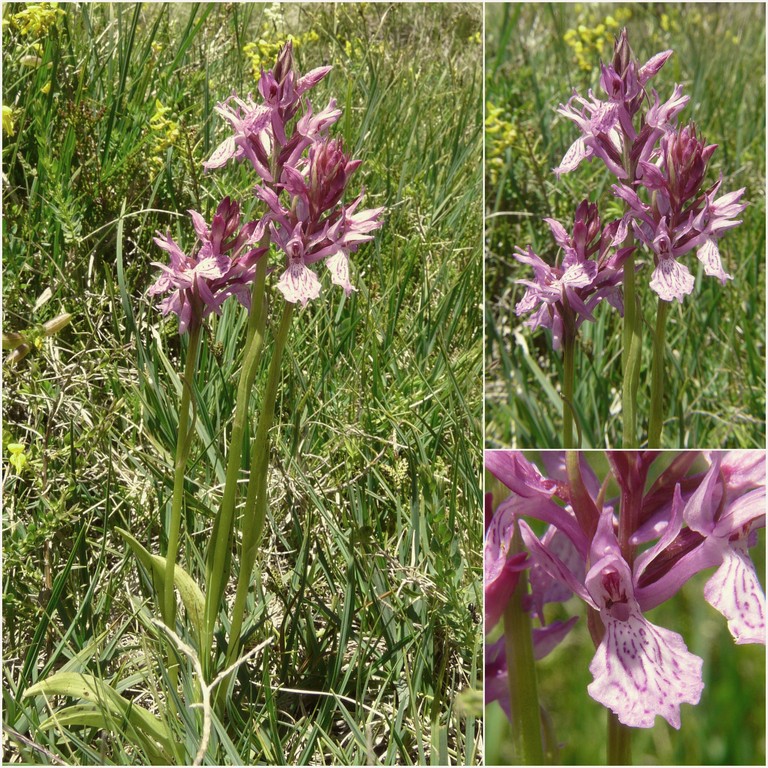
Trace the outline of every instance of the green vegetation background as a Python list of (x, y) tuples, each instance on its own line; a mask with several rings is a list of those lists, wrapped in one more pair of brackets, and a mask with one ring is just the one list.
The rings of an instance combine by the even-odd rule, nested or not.
[[(18, 366), (4, 370), (3, 401), (3, 696), (5, 760), (72, 763), (144, 762), (119, 727), (102, 737), (96, 728), (37, 729), (49, 712), (41, 699), (22, 700), (23, 689), (65, 664), (119, 682), (125, 694), (154, 709), (162, 650), (148, 635), (142, 605), (152, 591), (113, 530), (125, 526), (154, 552), (164, 551), (182, 350), (174, 319), (163, 320), (145, 296), (163, 253), (151, 242), (154, 231), (169, 229), (182, 246), (193, 246), (189, 207), (209, 217), (224, 193), (246, 202), (246, 214), (259, 214), (250, 192), (255, 178), (243, 165), (204, 175), (201, 166), (229, 130), (212, 109), (232, 91), (255, 90), (254, 66), (270, 67), (281, 44), (292, 34), (301, 71), (331, 63), (335, 70), (311, 95), (318, 109), (334, 94), (344, 112), (336, 133), (364, 164), (351, 188), (366, 187), (368, 206), (387, 206), (384, 228), (353, 260), (357, 293), (347, 300), (324, 279), (323, 298), (296, 316), (286, 356), (272, 439), (270, 516), (247, 629), (250, 645), (271, 636), (273, 648), (243, 669), (227, 729), (209, 749), (209, 761), (231, 763), (476, 763), (480, 758), (479, 722), (456, 702), (459, 691), (481, 685), (482, 633), (475, 606), (480, 606), (482, 350), (481, 162), (482, 20), (478, 4), (61, 4), (58, 11), (15, 3), (3, 5), (3, 330), (26, 332), (34, 349)], [(204, 547), (220, 494), (245, 313), (230, 302), (221, 321), (212, 322), (200, 364), (197, 421), (188, 478), (183, 564), (200, 579)], [(193, 715), (171, 724), (191, 756), (198, 745)], [(55, 337), (43, 338), (38, 325), (65, 310), (73, 314), (71, 325)], [(352, 706), (310, 692), (330, 690), (350, 698)], [(305, 696), (279, 692), (278, 685), (309, 691)]]
[[(691, 579), (675, 597), (645, 614), (651, 622), (681, 634), (689, 650), (703, 660), (703, 678), (705, 685), (699, 705), (681, 705), (681, 727), (678, 732), (658, 716), (653, 729), (634, 729), (632, 739), (632, 760), (637, 765), (765, 765), (766, 669), (765, 645), (735, 645), (727, 627), (727, 621), (703, 599), (703, 587), (714, 571), (710, 568)], [(561, 606), (548, 606), (548, 621), (578, 615), (580, 619), (561, 645), (537, 664), (540, 702), (551, 720), (554, 743), (558, 745), (557, 762), (563, 765), (605, 765), (607, 744), (607, 710), (588, 695), (587, 687), (592, 681), (589, 665), (594, 655), (594, 646), (588, 633), (583, 601), (573, 597)], [(485, 744), (486, 765), (509, 764), (512, 758), (509, 749), (509, 724), (499, 705), (495, 702), (486, 709)], [(765, 531), (761, 528), (757, 545), (749, 551), (764, 587), (765, 583)], [(605, 454), (589, 454), (589, 460), (601, 480), (610, 471)], [(505, 489), (490, 476), (487, 488), (498, 494), (497, 501), (505, 498)], [(661, 459), (653, 467), (649, 483), (658, 475), (669, 459)], [(608, 498), (619, 492), (612, 480), (607, 491)], [(535, 452), (528, 457), (538, 464)]]
[[(725, 268), (735, 278), (724, 287), (704, 274), (693, 254), (687, 263), (696, 277), (695, 293), (670, 308), (667, 330), (664, 447), (762, 447), (765, 442), (765, 12), (763, 4), (584, 4), (487, 4), (486, 11), (486, 438), (488, 447), (559, 447), (562, 443), (561, 354), (553, 354), (547, 331), (531, 332), (513, 312), (524, 290), (513, 281), (531, 275), (512, 257), (513, 247), (531, 245), (540, 256), (553, 262), (557, 251), (543, 217), (553, 217), (568, 225), (580, 199), (599, 201), (604, 221), (621, 214), (609, 191), (613, 179), (600, 162), (585, 163), (558, 181), (552, 172), (578, 134), (577, 126), (554, 112), (576, 89), (584, 95), (590, 87), (599, 95), (599, 60), (610, 60), (614, 36), (624, 24), (636, 57), (642, 62), (661, 50), (672, 48), (675, 53), (652, 83), (664, 100), (678, 82), (692, 98), (679, 120), (693, 120), (708, 143), (719, 144), (708, 169), (710, 184), (722, 173), (725, 192), (746, 186), (744, 222), (720, 241)], [(581, 351), (577, 353), (575, 402), (585, 448), (620, 444), (621, 348), (620, 318), (607, 304), (598, 308), (596, 323), (584, 323), (579, 334)], [(639, 275), (645, 319), (643, 365), (648, 370), (656, 304), (647, 285), (651, 275), (647, 263)], [(645, 434), (649, 404), (649, 378), (642, 378), (639, 396), (639, 430)]]

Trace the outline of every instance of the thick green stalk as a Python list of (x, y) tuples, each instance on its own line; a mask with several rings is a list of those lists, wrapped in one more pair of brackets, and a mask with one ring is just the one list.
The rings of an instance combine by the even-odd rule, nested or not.
[(653, 353), (651, 375), (651, 392), (650, 415), (648, 438), (648, 449), (660, 448), (662, 430), (664, 419), (664, 409), (663, 398), (664, 376), (665, 332), (669, 303), (659, 298), (653, 346)]
[(251, 307), (246, 338), (245, 354), (240, 374), (232, 430), (228, 452), (224, 492), (221, 505), (214, 524), (206, 558), (206, 589), (205, 628), (201, 651), (201, 656), (205, 665), (210, 661), (215, 625), (228, 578), (235, 509), (244, 435), (247, 423), (251, 389), (258, 369), (263, 342), (265, 318), (264, 304), (264, 289), (267, 265), (267, 259), (265, 255), (258, 261), (251, 299)]
[[(541, 765), (544, 761), (541, 730), (539, 702), (533, 652), (532, 628), (529, 613), (523, 608), (523, 598), (527, 591), (527, 577), (524, 570), (505, 610), (503, 617), (510, 700), (511, 727), (515, 756), (520, 765)], [(512, 544), (512, 551), (521, 546), (519, 533), (516, 531)]]
[(563, 347), (564, 377), (562, 386), (563, 398), (563, 446), (566, 450), (575, 448), (573, 436), (574, 392), (574, 381), (575, 335), (564, 328), (563, 341)]
[[(244, 617), (246, 600), (256, 556), (264, 525), (267, 508), (267, 480), (269, 461), (269, 431), (272, 425), (280, 375), (282, 358), (292, 319), (294, 304), (286, 302), (278, 331), (275, 339), (266, 388), (256, 434), (253, 444), (248, 492), (242, 519), (243, 543), (236, 593), (233, 609), (226, 663), (227, 667), (236, 660), (239, 647), (240, 633)], [(219, 691), (224, 692), (227, 684), (221, 683)]]
[(182, 381), (182, 388), (175, 459), (173, 496), (166, 557), (165, 580), (161, 610), (163, 620), (170, 629), (175, 629), (175, 612), (176, 606), (174, 584), (175, 567), (178, 554), (182, 511), (184, 494), (184, 480), (187, 461), (192, 438), (189, 416), (193, 383), (201, 330), (201, 324), (189, 330), (189, 340), (185, 368)]
[(607, 763), (610, 765), (632, 765), (631, 750), (631, 741), (632, 729), (620, 723), (617, 717), (612, 711), (607, 710), (608, 722), (608, 744)]
[[(623, 349), (622, 353), (623, 369), (622, 406), (623, 448), (636, 448), (638, 443), (637, 438), (637, 425), (636, 406), (642, 348), (641, 343), (641, 316), (635, 288), (635, 271), (634, 258), (631, 254), (625, 262), (623, 276), (624, 306)], [(631, 237), (626, 243), (631, 245)]]

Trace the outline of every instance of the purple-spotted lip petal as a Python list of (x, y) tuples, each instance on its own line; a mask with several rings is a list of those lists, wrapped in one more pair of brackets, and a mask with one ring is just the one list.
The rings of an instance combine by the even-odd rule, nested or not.
[(685, 703), (698, 704), (704, 685), (701, 674), (703, 663), (702, 659), (690, 653), (680, 635), (669, 630), (654, 625), (647, 621), (638, 610), (632, 610), (626, 620), (602, 617), (607, 631), (590, 665), (593, 681), (588, 687), (588, 692), (594, 699), (614, 712), (623, 724), (633, 727), (651, 728), (654, 724), (656, 715), (660, 715), (676, 728), (680, 728), (680, 704)]
[(728, 628), (737, 644), (757, 643), (766, 645), (765, 597), (754, 566), (747, 552), (746, 542), (742, 540), (731, 546), (723, 544), (723, 561), (719, 568), (706, 584), (704, 590), (705, 599), (728, 620)]

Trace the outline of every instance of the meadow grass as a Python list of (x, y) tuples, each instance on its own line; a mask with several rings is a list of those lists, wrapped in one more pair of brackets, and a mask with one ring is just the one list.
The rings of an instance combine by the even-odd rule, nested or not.
[[(697, 706), (681, 705), (681, 729), (677, 731), (659, 716), (651, 729), (632, 729), (632, 762), (637, 765), (762, 765), (765, 761), (765, 698), (766, 668), (765, 647), (758, 645), (735, 645), (723, 616), (703, 600), (703, 587), (713, 572), (712, 568), (695, 575), (674, 597), (645, 614), (650, 622), (681, 634), (689, 651), (703, 659), (704, 690)], [(596, 651), (587, 628), (585, 603), (575, 596), (567, 601), (545, 607), (546, 622), (580, 616), (577, 623), (561, 644), (536, 664), (539, 698), (550, 733), (549, 742), (554, 748), (553, 765), (605, 765), (607, 757), (607, 710), (588, 695), (587, 686), (593, 681), (589, 666)], [(506, 765), (514, 761), (509, 722), (496, 701), (486, 708), (485, 733), (485, 757), (487, 765)], [(749, 549), (758, 574), (765, 574), (765, 531), (760, 529), (757, 545)], [(587, 459), (601, 480), (610, 469), (604, 453), (589, 453)], [(491, 477), (485, 486), (502, 500), (509, 491)], [(649, 485), (672, 456), (671, 452), (652, 469)], [(611, 479), (606, 492), (608, 499), (618, 493), (618, 485)], [(536, 451), (529, 451), (526, 455), (540, 467)], [(531, 521), (540, 536), (545, 527)], [(489, 636), (496, 640), (500, 627)]]
[[(603, 4), (487, 5), (486, 72), (487, 132), (486, 217), (486, 439), (488, 447), (557, 447), (562, 444), (561, 355), (552, 353), (550, 336), (544, 330), (531, 333), (513, 311), (524, 290), (513, 281), (529, 276), (530, 269), (512, 259), (513, 247), (531, 244), (535, 252), (553, 262), (557, 251), (543, 217), (554, 217), (569, 227), (577, 203), (585, 197), (599, 202), (603, 221), (622, 214), (610, 192), (611, 177), (600, 162), (585, 163), (558, 181), (552, 172), (577, 136), (579, 128), (553, 111), (577, 89), (583, 95), (591, 87), (599, 97), (599, 61), (611, 58), (613, 37), (625, 23), (635, 55), (642, 63), (659, 51), (671, 48), (675, 53), (652, 83), (664, 100), (678, 82), (691, 99), (679, 120), (694, 120), (705, 141), (719, 145), (707, 172), (710, 185), (722, 174), (724, 191), (746, 187), (743, 223), (720, 241), (725, 268), (735, 278), (725, 286), (706, 276), (694, 257), (687, 262), (696, 278), (695, 293), (671, 307), (667, 327), (663, 447), (762, 447), (765, 443), (765, 13), (763, 5)], [(619, 316), (608, 306), (600, 306), (595, 321), (580, 328), (576, 368), (575, 406), (583, 447), (616, 446), (621, 442), (621, 328)], [(656, 302), (647, 286), (650, 272), (647, 262), (637, 278), (641, 287), (644, 330), (643, 367), (649, 373)], [(643, 374), (638, 398), (639, 432), (647, 433), (650, 374)]]
[[(177, 717), (169, 717), (163, 645), (153, 624), (152, 586), (113, 529), (123, 526), (154, 553), (164, 553), (185, 341), (145, 298), (160, 254), (151, 236), (167, 229), (185, 247), (194, 243), (187, 208), (210, 215), (224, 193), (244, 201), (247, 214), (259, 215), (244, 167), (203, 175), (201, 165), (225, 134), (213, 105), (233, 91), (255, 90), (253, 64), (273, 65), (276, 44), (293, 35), (301, 70), (333, 63), (331, 75), (317, 89), (317, 104), (335, 94), (345, 114), (337, 127), (348, 149), (365, 161), (356, 184), (365, 186), (368, 206), (387, 206), (384, 228), (353, 260), (357, 293), (348, 298), (324, 282), (324, 300), (297, 314), (285, 358), (272, 438), (269, 520), (244, 626), (247, 650), (269, 639), (268, 647), (241, 666), (205, 758), (207, 763), (476, 764), (482, 756), (478, 713), (461, 705), (458, 693), (481, 686), (482, 632), (472, 605), (480, 606), (482, 352), (481, 331), (481, 13), (478, 5), (122, 4), (67, 5), (45, 34), (24, 33), (11, 21), (25, 6), (3, 5), (3, 104), (12, 108), (13, 130), (3, 136), (3, 331), (29, 329), (66, 309), (74, 315), (70, 326), (55, 337), (41, 339), (24, 361), (3, 372), (3, 668), (4, 758), (28, 763), (139, 764), (153, 761), (126, 719), (107, 713), (89, 727), (44, 724), (52, 710), (40, 696), (23, 699), (24, 690), (58, 670), (85, 672), (114, 685), (128, 700), (166, 718), (178, 762), (190, 762), (199, 744), (200, 721), (191, 669), (183, 657)], [(187, 471), (181, 564), (202, 583), (206, 542), (221, 493), (245, 320), (245, 311), (231, 302), (207, 330), (195, 390), (196, 434)], [(8, 443), (23, 443), (26, 466), (18, 472), (9, 465)], [(181, 618), (176, 629), (189, 641), (190, 629)]]

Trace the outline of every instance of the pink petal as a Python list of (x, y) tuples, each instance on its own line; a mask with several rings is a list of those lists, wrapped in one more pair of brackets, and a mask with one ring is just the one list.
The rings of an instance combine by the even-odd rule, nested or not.
[(540, 565), (542, 569), (554, 579), (566, 586), (591, 606), (597, 608), (596, 604), (579, 578), (561, 559), (540, 542), (536, 535), (524, 520), (518, 520), (518, 526), (525, 545), (535, 564)]
[(687, 268), (679, 263), (673, 257), (661, 257), (649, 285), (662, 300), (670, 302), (675, 299), (682, 304), (683, 297), (693, 291), (695, 280)]
[(576, 169), (581, 162), (592, 154), (592, 150), (585, 146), (583, 138), (578, 138), (571, 146), (566, 153), (563, 159), (558, 167), (554, 169), (554, 173), (558, 176)]
[(316, 274), (301, 261), (297, 260), (291, 262), (288, 268), (282, 275), (277, 283), (277, 287), (289, 303), (296, 303), (301, 302), (302, 306), (306, 306), (307, 302), (318, 297), (321, 289), (321, 284)]
[(194, 228), (199, 239), (204, 240), (208, 238), (210, 234), (208, 227), (202, 215), (196, 211), (190, 209), (188, 212), (192, 219)]
[(236, 151), (236, 145), (234, 137), (228, 136), (219, 146), (208, 161), (203, 162), (203, 166), (207, 170), (223, 167), (231, 157), (233, 157)]
[(724, 286), (728, 280), (734, 278), (723, 270), (719, 251), (716, 240), (712, 238), (708, 238), (698, 249), (696, 254), (699, 261), (703, 264), (705, 273), (710, 276), (717, 277)]
[(577, 621), (579, 617), (573, 616), (564, 622), (560, 621), (555, 621), (546, 627), (533, 629), (533, 644), (534, 658), (538, 660), (543, 658), (547, 655), (558, 645), (559, 645)]
[(590, 666), (594, 680), (588, 687), (588, 691), (595, 700), (612, 710), (623, 724), (633, 727), (653, 727), (656, 715), (662, 715), (673, 727), (680, 729), (680, 703), (697, 704), (704, 686), (701, 675), (703, 660), (688, 651), (681, 635), (654, 625), (647, 621), (638, 610), (634, 609), (625, 621), (601, 614), (607, 631)]
[(340, 249), (337, 253), (327, 258), (325, 263), (331, 274), (331, 280), (333, 284), (341, 286), (348, 297), (356, 288), (349, 282), (349, 261), (347, 255)]
[(552, 233), (553, 237), (558, 245), (562, 248), (570, 248), (570, 239), (567, 232), (562, 224), (556, 220), (551, 218), (544, 218), (543, 220), (548, 224)]
[(722, 565), (704, 586), (704, 598), (728, 620), (728, 627), (737, 644), (757, 643), (765, 644), (765, 596), (761, 587), (753, 564), (747, 552), (745, 541), (741, 540), (733, 543), (725, 549)]
[(760, 450), (734, 450), (725, 453), (722, 460), (721, 470), (726, 478), (729, 491), (737, 493), (752, 488), (765, 486), (766, 472), (766, 459), (765, 452)]
[(571, 265), (566, 269), (559, 282), (563, 285), (573, 288), (589, 286), (593, 281), (598, 269), (597, 262), (588, 261)]

